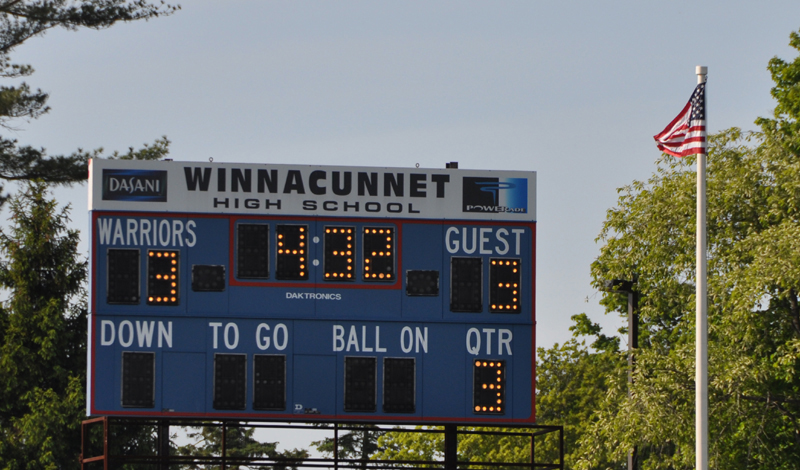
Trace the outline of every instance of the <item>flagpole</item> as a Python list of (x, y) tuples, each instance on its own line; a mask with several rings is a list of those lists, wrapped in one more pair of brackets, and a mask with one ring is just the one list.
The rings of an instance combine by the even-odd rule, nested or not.
[[(707, 339), (708, 334), (707, 315), (707, 264), (706, 253), (707, 249), (706, 218), (706, 167), (707, 141), (705, 149), (697, 155), (697, 222), (696, 261), (697, 265), (696, 274), (696, 470), (708, 470), (708, 362)], [(705, 83), (707, 76), (707, 66), (696, 66), (697, 84)], [(705, 105), (706, 130), (708, 125), (707, 95)], [(707, 138), (707, 131), (703, 131), (703, 136)]]

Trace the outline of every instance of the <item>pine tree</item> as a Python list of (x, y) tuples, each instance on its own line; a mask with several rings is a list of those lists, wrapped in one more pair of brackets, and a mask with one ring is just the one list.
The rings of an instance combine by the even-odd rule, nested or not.
[(0, 232), (0, 249), (4, 258), (0, 270), (0, 284), (8, 293), (8, 298), (0, 306), (0, 461), (5, 469), (48, 469), (77, 467), (80, 450), (80, 424), (84, 414), (84, 396), (86, 333), (86, 294), (84, 288), (88, 265), (78, 254), (79, 232), (67, 228), (69, 208), (58, 209), (56, 201), (48, 198), (44, 183), (29, 183), (25, 191), (10, 200), (11, 226)]
[[(102, 29), (121, 21), (125, 22), (148, 19), (173, 13), (178, 7), (163, 4), (153, 5), (144, 0), (0, 0), (0, 78), (17, 79), (31, 75), (34, 70), (31, 66), (13, 63), (10, 56), (17, 46), (56, 27), (72, 30), (83, 28)], [(0, 136), (0, 180), (39, 180), (51, 183), (69, 185), (87, 179), (87, 163), (89, 158), (102, 156), (103, 150), (86, 151), (79, 149), (69, 155), (48, 156), (45, 149), (19, 144), (16, 140)], [(14, 122), (21, 119), (30, 121), (48, 112), (48, 94), (38, 89), (34, 91), (25, 81), (11, 86), (0, 86), (0, 128), (13, 129)], [(169, 142), (165, 137), (138, 151), (131, 149), (125, 156), (115, 153), (111, 157), (155, 159), (165, 156)], [(0, 185), (0, 205), (7, 198)]]

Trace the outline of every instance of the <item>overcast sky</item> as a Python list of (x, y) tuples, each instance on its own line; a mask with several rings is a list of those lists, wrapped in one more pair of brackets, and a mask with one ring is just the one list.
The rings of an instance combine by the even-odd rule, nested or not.
[[(103, 31), (53, 31), (20, 47), (13, 56), (17, 62), (32, 64), (37, 71), (27, 82), (50, 93), (51, 112), (37, 121), (19, 123), (15, 136), (21, 143), (46, 147), (51, 154), (70, 153), (79, 147), (123, 151), (166, 134), (172, 142), (171, 155), (174, 160), (384, 166), (441, 168), (449, 160), (471, 169), (535, 170), (538, 174), (537, 343), (545, 348), (569, 338), (570, 315), (585, 312), (614, 331), (621, 321), (603, 316), (598, 293), (589, 286), (589, 267), (601, 248), (595, 242), (607, 210), (615, 205), (619, 187), (650, 176), (660, 155), (652, 139), (685, 105), (696, 83), (695, 65), (708, 65), (708, 119), (711, 132), (735, 125), (752, 130), (755, 117), (772, 112), (767, 61), (776, 55), (793, 60), (795, 51), (788, 47), (789, 33), (800, 26), (800, 1), (549, 2), (539, 1), (186, 1), (175, 16), (117, 26)], [(61, 200), (72, 200), (74, 225), (87, 229), (86, 185), (58, 193)]]

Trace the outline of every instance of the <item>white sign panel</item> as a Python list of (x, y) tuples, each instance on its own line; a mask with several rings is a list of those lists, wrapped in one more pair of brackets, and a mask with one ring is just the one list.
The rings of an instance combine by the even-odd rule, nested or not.
[(442, 169), (320, 166), (160, 161), (92, 160), (90, 165), (90, 187), (89, 210), (148, 211), (194, 213), (227, 213), (282, 216), (315, 216), (430, 219), (458, 219), (536, 221), (536, 172)]

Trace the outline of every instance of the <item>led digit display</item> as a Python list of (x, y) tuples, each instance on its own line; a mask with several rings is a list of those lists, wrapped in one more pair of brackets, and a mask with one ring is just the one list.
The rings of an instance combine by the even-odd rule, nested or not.
[(451, 260), (451, 287), (450, 310), (454, 312), (482, 312), (482, 258), (474, 257), (453, 257)]
[(415, 413), (415, 358), (384, 358), (383, 363), (383, 411), (387, 413)]
[(140, 300), (140, 257), (138, 249), (108, 249), (107, 254), (107, 303), (112, 304), (128, 304), (132, 305), (139, 304)]
[(394, 229), (389, 227), (365, 227), (363, 234), (363, 279), (366, 281), (378, 281), (391, 282), (395, 280), (395, 249), (394, 251), (395, 242)]
[(254, 391), (253, 408), (257, 410), (284, 410), (286, 406), (286, 355), (254, 355)]
[(148, 291), (147, 304), (152, 305), (175, 306), (179, 304), (180, 296), (179, 285), (180, 287), (180, 275), (179, 252), (174, 250), (150, 250), (148, 253)]
[(128, 407), (151, 408), (155, 406), (155, 353), (151, 352), (122, 352), (122, 390), (121, 403), (123, 407)]
[(349, 411), (372, 412), (376, 410), (376, 357), (345, 357), (345, 379), (344, 410)]
[(490, 306), (489, 311), (492, 313), (520, 313), (521, 309), (520, 295), (521, 277), (521, 261), (516, 259), (491, 258), (490, 263), (489, 283), (490, 299)]
[(406, 273), (406, 292), (408, 296), (439, 296), (439, 271), (435, 270), (408, 270)]
[(263, 224), (238, 224), (237, 229), (237, 277), (244, 279), (269, 279), (269, 225)]
[(505, 382), (506, 378), (505, 367), (505, 361), (489, 360), (475, 360), (473, 364), (474, 385), (473, 400), (473, 411), (477, 414), (504, 414), (505, 410)]
[(213, 390), (213, 408), (219, 410), (232, 410), (245, 409), (246, 403), (246, 370), (247, 356), (244, 354), (214, 354), (214, 361)]
[(355, 231), (353, 227), (332, 227), (326, 226), (324, 238), (324, 281), (353, 281), (355, 277), (354, 271), (355, 261)]
[(277, 261), (276, 278), (280, 280), (307, 280), (309, 277), (307, 266), (308, 250), (308, 226), (304, 225), (279, 225), (276, 227), (277, 237)]
[(220, 292), (225, 290), (225, 266), (221, 265), (192, 265), (192, 291), (199, 292)]

